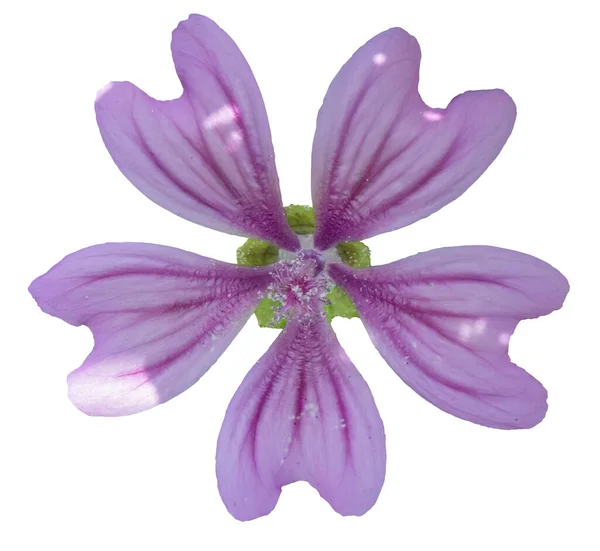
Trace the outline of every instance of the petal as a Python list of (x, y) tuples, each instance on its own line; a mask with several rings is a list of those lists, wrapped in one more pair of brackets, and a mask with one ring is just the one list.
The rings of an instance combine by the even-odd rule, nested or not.
[(382, 422), (368, 387), (339, 344), (328, 322), (323, 318), (308, 324), (290, 321), (269, 350), (251, 370), (236, 393), (227, 411), (218, 442), (217, 455), (217, 473), (220, 493), (227, 508), (234, 517), (241, 520), (249, 520), (269, 513), (276, 505), (282, 486), (300, 480), (307, 481), (342, 515), (361, 515), (373, 506), (382, 487), (385, 471), (385, 438)]
[(378, 35), (358, 50), (342, 68), (331, 84), (319, 113), (313, 146), (312, 192), (317, 224), (315, 243), (322, 251), (342, 241), (357, 241), (405, 226), (429, 215), (460, 196), (486, 169), (499, 153), (511, 132), (516, 114), (515, 105), (509, 96), (501, 90), (467, 92), (453, 99), (446, 109), (431, 109), (424, 104), (418, 92), (420, 50), (417, 41), (403, 30), (395, 28)]
[(414, 390), (437, 407), (458, 417), (483, 425), (504, 429), (532, 427), (543, 419), (547, 409), (545, 389), (536, 379), (510, 361), (508, 354), (509, 339), (520, 320), (541, 316), (560, 308), (568, 291), (568, 282), (559, 272), (541, 260), (521, 253), (492, 247), (474, 246), (440, 249), (416, 255), (385, 266), (356, 270), (338, 264), (330, 266), (330, 275), (352, 298), (375, 346), (398, 375)]
[(194, 14), (173, 32), (172, 49), (176, 69), (184, 89), (182, 97), (172, 101), (156, 101), (129, 82), (111, 83), (99, 95), (96, 102), (97, 120), (105, 145), (121, 171), (139, 190), (156, 203), (182, 217), (199, 224), (225, 232), (263, 238), (291, 251), (299, 247), (298, 240), (287, 223), (282, 205), (268, 120), (261, 95), (250, 68), (234, 42), (212, 20)]
[(219, 262), (188, 252), (164, 246), (135, 243), (111, 243), (87, 248), (69, 255), (31, 285), (30, 291), (43, 311), (76, 326), (85, 324), (93, 331), (95, 347), (81, 367), (68, 376), (69, 395), (74, 404), (86, 414), (107, 416), (126, 415), (148, 409), (174, 397), (194, 384), (220, 356), (243, 326), (260, 300), (259, 292), (269, 284), (270, 276), (265, 268), (240, 267)]

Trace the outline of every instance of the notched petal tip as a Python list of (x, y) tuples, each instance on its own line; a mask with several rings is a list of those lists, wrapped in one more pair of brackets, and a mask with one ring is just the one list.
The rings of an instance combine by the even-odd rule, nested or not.
[(197, 382), (218, 359), (247, 321), (271, 279), (267, 269), (241, 267), (216, 261), (174, 248), (138, 243), (110, 243), (81, 250), (68, 256), (31, 284), (30, 291), (44, 311), (74, 325), (88, 325), (94, 336), (94, 349), (82, 366), (68, 376), (69, 397), (76, 407), (88, 415), (111, 416), (129, 415), (148, 409), (173, 398)]
[[(128, 81), (111, 81), (97, 92), (95, 100), (95, 107), (97, 114), (117, 109), (121, 110), (124, 106), (131, 110), (134, 99), (137, 92), (141, 92), (137, 86)], [(111, 112), (107, 114), (114, 116), (116, 114)], [(104, 128), (100, 126), (101, 132)]]
[(372, 38), (356, 51), (354, 55), (359, 54), (365, 47), (370, 46), (380, 50), (384, 57), (380, 56), (372, 59), (375, 64), (383, 65), (389, 60), (387, 53), (394, 53), (393, 51), (389, 51), (389, 49), (402, 51), (403, 54), (410, 52), (414, 57), (415, 53), (419, 58), (421, 53), (419, 43), (415, 36), (411, 34), (404, 29), (399, 27), (392, 27), (376, 35)]
[(274, 487), (269, 489), (261, 485), (256, 487), (249, 491), (245, 491), (247, 495), (230, 495), (231, 491), (222, 483), (217, 470), (218, 488), (223, 502), (227, 510), (236, 520), (244, 522), (251, 521), (269, 514), (273, 511), (277, 504), (281, 494), (281, 488)]
[(128, 81), (111, 81), (97, 92), (94, 105), (98, 127), (106, 148), (120, 170), (128, 177), (128, 169), (123, 166), (123, 154), (119, 149), (119, 143), (125, 138), (124, 131), (126, 134), (126, 139), (131, 142), (136, 140), (135, 134), (130, 127), (135, 119), (134, 113), (136, 104), (141, 100), (149, 102), (155, 101), (142, 91), (134, 84)]
[(465, 132), (468, 138), (472, 134), (480, 134), (479, 124), (487, 129), (487, 135), (481, 135), (485, 140), (489, 137), (500, 140), (496, 146), (498, 151), (488, 164), (491, 164), (510, 135), (514, 126), (517, 114), (517, 107), (512, 97), (504, 89), (498, 89), (472, 90), (461, 93), (452, 99), (444, 111), (450, 114), (458, 111), (462, 119), (471, 124), (465, 127)]
[[(521, 410), (516, 412), (507, 409), (505, 420), (496, 424), (492, 424), (485, 422), (479, 424), (493, 428), (508, 430), (530, 429), (536, 426), (545, 419), (548, 409), (548, 405), (547, 401), (548, 395), (546, 388), (536, 379), (532, 376), (527, 374), (530, 378), (528, 385), (521, 398), (523, 406)], [(514, 364), (512, 365), (517, 369), (522, 369)]]
[(554, 305), (552, 309), (548, 313), (562, 308), (570, 290), (570, 283), (566, 276), (556, 268), (550, 264), (544, 262), (548, 270), (546, 277), (551, 286), (547, 292), (548, 294), (548, 303)]
[(502, 89), (467, 92), (453, 99), (446, 109), (432, 109), (423, 102), (418, 91), (420, 49), (416, 39), (401, 29), (390, 29), (372, 39), (357, 51), (336, 76), (328, 90), (319, 114), (313, 145), (312, 192), (317, 218), (315, 245), (322, 251), (342, 241), (358, 241), (406, 226), (435, 212), (461, 195), (480, 177), (500, 152), (513, 128), (516, 112), (513, 100)]
[(385, 436), (382, 423), (369, 388), (340, 346), (324, 316), (307, 323), (291, 320), (272, 346), (247, 375), (228, 407), (217, 445), (217, 476), (222, 499), (233, 516), (241, 520), (249, 520), (269, 513), (276, 504), (282, 486), (301, 480), (309, 482), (336, 511), (344, 515), (362, 515), (373, 506), (379, 495), (385, 476)]
[[(268, 121), (261, 95), (250, 68), (233, 40), (210, 19), (193, 14), (173, 31), (172, 52), (176, 70), (183, 87), (181, 98), (168, 101), (157, 101), (129, 82), (113, 82), (100, 91), (96, 99), (96, 116), (104, 142), (115, 163), (128, 180), (152, 201), (179, 216), (204, 226), (228, 233), (266, 239), (286, 249), (295, 250), (299, 247), (297, 238), (285, 222)], [(224, 111), (235, 116), (218, 117)]]
[(192, 13), (187, 18), (180, 21), (172, 33), (174, 34), (181, 30), (188, 30), (192, 28), (199, 29), (203, 27), (209, 30), (213, 30), (226, 34), (225, 32), (215, 21), (208, 17), (200, 14)]
[(62, 292), (54, 277), (56, 266), (34, 280), (28, 287), (28, 291), (40, 309), (47, 314), (62, 319), (68, 323), (76, 326), (82, 324), (77, 322), (78, 320), (69, 315), (68, 309), (61, 309), (61, 298)]
[(110, 94), (114, 93), (116, 88), (124, 84), (128, 84), (125, 82), (111, 81), (98, 91), (96, 95), (95, 102), (96, 107), (103, 105), (110, 98)]
[(48, 313), (46, 304), (44, 298), (44, 275), (37, 278), (30, 283), (27, 290), (32, 297), (35, 301), (38, 306), (43, 312)]

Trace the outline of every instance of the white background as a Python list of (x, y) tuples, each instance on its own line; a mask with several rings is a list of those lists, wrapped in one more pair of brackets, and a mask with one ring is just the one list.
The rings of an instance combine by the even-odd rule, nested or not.
[[(278, 2), (104, 0), (100, 2), (10, 2), (1, 15), (1, 234), (3, 257), (0, 312), (2, 357), (0, 484), (0, 548), (7, 551), (58, 549), (62, 551), (213, 550), (388, 550), (533, 551), (550, 549), (583, 551), (600, 549), (598, 346), (598, 169), (599, 141), (597, 33), (589, 1), (510, 1)], [(277, 334), (250, 323), (200, 383), (167, 404), (130, 418), (88, 418), (67, 400), (65, 376), (82, 362), (93, 344), (90, 332), (42, 314), (26, 291), (29, 282), (73, 250), (108, 241), (140, 241), (170, 245), (231, 262), (242, 239), (200, 228), (154, 205), (125, 180), (106, 153), (95, 123), (93, 104), (96, 92), (111, 80), (130, 80), (160, 100), (176, 97), (182, 92), (169, 56), (170, 31), (192, 11), (211, 16), (235, 39), (252, 66), (264, 96), (271, 123), (285, 203), (310, 204), (309, 158), (316, 113), (330, 80), (345, 60), (370, 37), (392, 26), (401, 26), (417, 37), (423, 50), (421, 93), (431, 106), (442, 107), (463, 90), (502, 87), (512, 95), (519, 109), (515, 131), (498, 159), (470, 191), (440, 212), (412, 226), (369, 241), (376, 264), (425, 250), (447, 245), (486, 244), (516, 249), (543, 258), (563, 271), (573, 287), (562, 310), (545, 318), (521, 323), (511, 343), (511, 357), (542, 381), (549, 391), (549, 413), (540, 426), (528, 431), (496, 431), (455, 419), (422, 400), (397, 378), (375, 351), (358, 320), (335, 320), (334, 326), (344, 347), (370, 385), (387, 428), (388, 477), (377, 505), (362, 518), (337, 516), (308, 484), (287, 486), (273, 514), (249, 523), (239, 523), (228, 515), (217, 493), (214, 465), (216, 439), (226, 406), (242, 378)]]

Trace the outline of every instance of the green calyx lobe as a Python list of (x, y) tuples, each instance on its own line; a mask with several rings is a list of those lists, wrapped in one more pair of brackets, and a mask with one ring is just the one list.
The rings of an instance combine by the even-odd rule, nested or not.
[(277, 261), (279, 252), (279, 248), (267, 241), (252, 239), (248, 239), (242, 246), (238, 248), (236, 254), (237, 262), (239, 265), (252, 266), (262, 266), (271, 264)]
[(309, 206), (291, 205), (284, 208), (287, 220), (290, 226), (295, 233), (301, 235), (308, 235), (314, 233), (315, 227), (315, 220), (314, 209)]
[[(237, 250), (237, 264), (248, 266), (263, 266), (275, 263), (279, 255), (279, 248), (268, 241), (249, 239)], [(351, 299), (343, 289), (336, 285), (327, 295), (328, 303), (325, 307), (326, 316), (329, 322), (335, 317), (352, 318), (359, 316)], [(291, 205), (284, 208), (289, 225), (297, 235), (309, 235), (314, 233), (315, 223), (314, 208), (307, 206)], [(344, 242), (336, 246), (337, 252), (344, 264), (356, 268), (365, 268), (371, 265), (369, 248), (361, 242)], [(281, 303), (265, 297), (259, 304), (255, 312), (260, 327), (283, 328), (287, 324), (285, 319), (273, 323), (274, 311)]]

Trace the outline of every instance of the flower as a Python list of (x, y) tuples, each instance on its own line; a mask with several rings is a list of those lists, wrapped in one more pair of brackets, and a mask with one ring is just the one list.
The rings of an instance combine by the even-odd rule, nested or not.
[(518, 322), (560, 309), (569, 287), (565, 278), (547, 263), (522, 253), (484, 246), (453, 247), (426, 252), (384, 266), (368, 267), (368, 252), (359, 240), (406, 226), (437, 211), (463, 193), (493, 161), (511, 133), (516, 114), (513, 100), (502, 90), (467, 92), (455, 98), (445, 110), (426, 107), (417, 91), (420, 50), (414, 38), (398, 27), (380, 34), (359, 49), (334, 78), (319, 113), (313, 149), (312, 193), (315, 210), (283, 209), (264, 104), (250, 68), (233, 41), (209, 19), (194, 14), (173, 32), (173, 59), (184, 90), (179, 100), (156, 101), (128, 82), (110, 84), (97, 96), (97, 119), (106, 147), (125, 176), (151, 200), (184, 218), (210, 228), (252, 237), (238, 257), (243, 265), (227, 264), (169, 247), (138, 243), (100, 244), (69, 255), (29, 287), (42, 310), (75, 325), (87, 325), (94, 334), (95, 346), (83, 365), (68, 376), (69, 397), (86, 414), (112, 416), (132, 414), (165, 402), (193, 385), (219, 357), (259, 305), (268, 310), (272, 324), (286, 325), (271, 347), (246, 376), (228, 408), (217, 444), (217, 482), (225, 505), (234, 517), (245, 521), (271, 512), (284, 484), (306, 479), (342, 515), (361, 515), (376, 503), (385, 476), (385, 438), (383, 425), (368, 386), (342, 349), (328, 320), (343, 302), (347, 316), (356, 310), (377, 349), (394, 370), (412, 389), (443, 411), (482, 425), (503, 429), (530, 428), (542, 420), (547, 408), (544, 386), (508, 359), (508, 341)]

